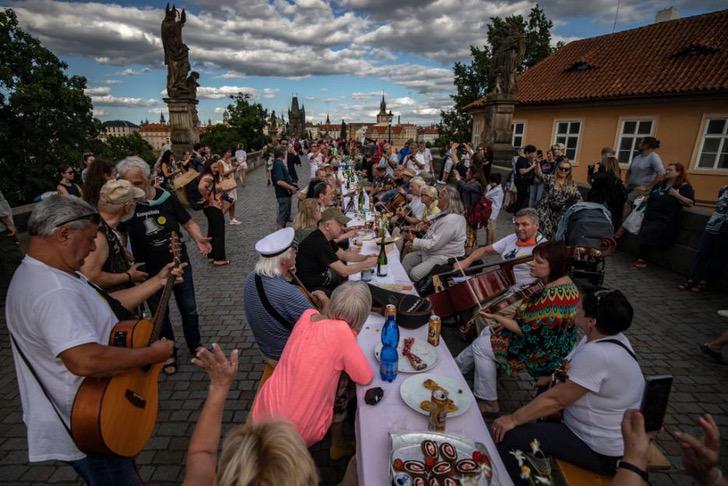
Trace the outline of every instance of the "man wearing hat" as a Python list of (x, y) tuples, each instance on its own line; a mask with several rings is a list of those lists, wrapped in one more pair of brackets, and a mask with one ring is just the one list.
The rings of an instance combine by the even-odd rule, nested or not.
[(347, 223), (351, 220), (337, 208), (328, 208), (322, 212), (318, 227), (301, 242), (296, 260), (297, 273), (301, 281), (309, 290), (320, 289), (329, 294), (350, 275), (357, 273), (376, 265), (377, 257), (362, 255), (351, 250), (341, 250), (334, 241), (344, 233)]
[[(289, 273), (295, 269), (296, 257), (296, 245), (294, 241), (294, 230), (290, 228), (283, 228), (263, 238), (256, 243), (255, 248), (260, 255), (253, 271), (247, 276), (244, 287), (244, 297), (246, 318), (266, 362), (272, 366), (276, 365), (294, 325), (304, 311), (313, 307), (299, 288), (289, 282)], [(313, 296), (318, 307), (322, 308), (328, 301), (326, 294), (320, 291), (314, 291)]]
[(95, 249), (86, 257), (80, 270), (86, 278), (109, 292), (129, 288), (135, 284), (146, 279), (148, 274), (138, 269), (144, 263), (132, 263), (130, 257), (120, 239), (120, 235), (117, 229), (120, 222), (130, 219), (134, 214), (137, 201), (144, 198), (144, 191), (134, 186), (126, 180), (109, 180), (101, 187), (98, 205), (98, 211), (101, 218), (94, 243)]

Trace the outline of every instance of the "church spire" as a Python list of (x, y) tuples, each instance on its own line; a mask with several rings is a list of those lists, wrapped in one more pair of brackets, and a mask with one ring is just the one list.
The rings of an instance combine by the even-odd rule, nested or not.
[(327, 115), (325, 123), (327, 124), (327, 125), (331, 123), (330, 120), (328, 112)]
[(387, 114), (386, 105), (384, 94), (383, 92), (382, 94), (382, 98), (380, 104), (380, 110), (379, 115), (385, 115)]

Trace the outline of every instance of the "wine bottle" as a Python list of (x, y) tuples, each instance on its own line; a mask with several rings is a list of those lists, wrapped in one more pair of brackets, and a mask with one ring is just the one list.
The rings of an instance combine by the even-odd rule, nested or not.
[(386, 277), (388, 273), (388, 261), (386, 253), (385, 236), (384, 233), (382, 236), (380, 250), (377, 260), (377, 276), (382, 277)]

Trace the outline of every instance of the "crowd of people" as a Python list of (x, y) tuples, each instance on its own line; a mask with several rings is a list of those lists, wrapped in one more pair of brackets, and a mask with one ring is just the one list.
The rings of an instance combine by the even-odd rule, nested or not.
[[(498, 311), (481, 310), (481, 319), (461, 323), (460, 332), (475, 338), (455, 359), (462, 373), (474, 372), (474, 394), (483, 417), (494, 419), (491, 430), (510, 477), (520, 485), (522, 464), (512, 450), (526, 450), (535, 438), (544, 452), (590, 470), (615, 476), (615, 484), (639, 484), (646, 467), (648, 436), (638, 412), (645, 382), (638, 358), (628, 336), (634, 312), (626, 296), (616, 288), (579, 288), (570, 276), (571, 256), (565, 242), (556, 240), (564, 219), (583, 203), (601, 204), (616, 237), (635, 230), (635, 214), (639, 215), (640, 255), (633, 268), (644, 268), (651, 249), (674, 243), (682, 210), (695, 202), (683, 164), (674, 161), (663, 168), (655, 138), (646, 137), (627, 171), (625, 186), (615, 152), (605, 147), (598, 162), (589, 168), (586, 202), (574, 180), (564, 145), (556, 144), (544, 153), (531, 144), (519, 151), (507, 181), (492, 169), (493, 155), (488, 147), (453, 143), (445, 147), (440, 173), (436, 174), (431, 152), (423, 143), (408, 142), (399, 150), (384, 141), (308, 141), (283, 138), (263, 149), (266, 178), (276, 197), (275, 231), (256, 242), (257, 262), (242, 284), (245, 315), (265, 365), (273, 372), (258, 390), (247, 421), (229, 432), (218, 457), (225, 400), (238, 371), (238, 350), (228, 353), (202, 338), (190, 257), (184, 244), (177, 259), (168, 249), (175, 235), (183, 235), (214, 266), (226, 266), (226, 225), (238, 225), (237, 190), (246, 185), (247, 154), (241, 145), (217, 155), (197, 144), (178, 161), (169, 149), (153, 164), (131, 155), (113, 164), (84, 153), (80, 184), (73, 166), (60, 166), (57, 193), (40, 200), (29, 220), (30, 246), (8, 289), (6, 309), (28, 435), (30, 461), (56, 459), (69, 463), (87, 484), (142, 484), (133, 458), (81, 453), (69, 435), (71, 405), (82, 378), (108, 376), (159, 362), (168, 376), (177, 372), (180, 355), (168, 312), (162, 312), (162, 339), (142, 348), (108, 346), (110, 329), (119, 321), (157, 313), (165, 283), (172, 276), (187, 352), (194, 364), (208, 371), (211, 386), (189, 443), (184, 484), (318, 484), (318, 473), (307, 448), (331, 435), (330, 458), (351, 457), (356, 447), (344, 435), (344, 423), (354, 399), (354, 385), (369, 385), (374, 374), (355, 337), (372, 309), (371, 288), (348, 277), (377, 266), (377, 257), (359, 253), (348, 213), (361, 205), (384, 216), (399, 245), (402, 266), (418, 290), (443, 270), (472, 271), (490, 254), (506, 262), (531, 257), (531, 262), (513, 262), (514, 289), (533, 288), (526, 298)], [(706, 290), (720, 275), (728, 231), (728, 190), (725, 186), (704, 231), (690, 277), (680, 288), (694, 292)], [(718, 428), (710, 416), (700, 418), (704, 443), (687, 434), (676, 435), (683, 449), (686, 470), (705, 484), (723, 484), (718, 466)], [(501, 415), (497, 392), (498, 370), (510, 376), (524, 370), (543, 391), (509, 415)], [(13, 221), (0, 197), (0, 251), (19, 254)], [(495, 240), (496, 221), (503, 208), (513, 212), (513, 233)], [(728, 342), (728, 332), (699, 349), (711, 359), (723, 362), (721, 350)], [(356, 485), (356, 461), (352, 459), (342, 485)], [(208, 221), (206, 236), (189, 211), (200, 210)], [(552, 379), (568, 361), (568, 380), (557, 383)], [(308, 185), (300, 188), (298, 172), (308, 163)], [(485, 244), (477, 244), (480, 230), (485, 230)], [(561, 413), (561, 421), (542, 420)]]

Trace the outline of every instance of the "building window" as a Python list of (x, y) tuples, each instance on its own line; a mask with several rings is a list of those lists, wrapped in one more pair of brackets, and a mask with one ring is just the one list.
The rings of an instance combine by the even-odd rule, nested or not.
[(701, 145), (700, 154), (698, 159), (697, 168), (704, 169), (728, 169), (728, 117), (714, 117), (712, 118), (707, 118), (704, 125), (703, 139)]
[(554, 144), (559, 143), (564, 144), (566, 148), (565, 153), (566, 157), (571, 161), (575, 161), (581, 128), (581, 121), (558, 121), (556, 128), (556, 134), (554, 140)]
[(639, 153), (639, 148), (642, 138), (653, 135), (653, 129), (654, 125), (653, 120), (625, 120), (622, 122), (618, 150), (618, 159), (620, 164), (630, 164), (633, 157)]
[(512, 146), (517, 149), (519, 149), (523, 146), (524, 142), (525, 128), (525, 122), (514, 122), (512, 125)]

